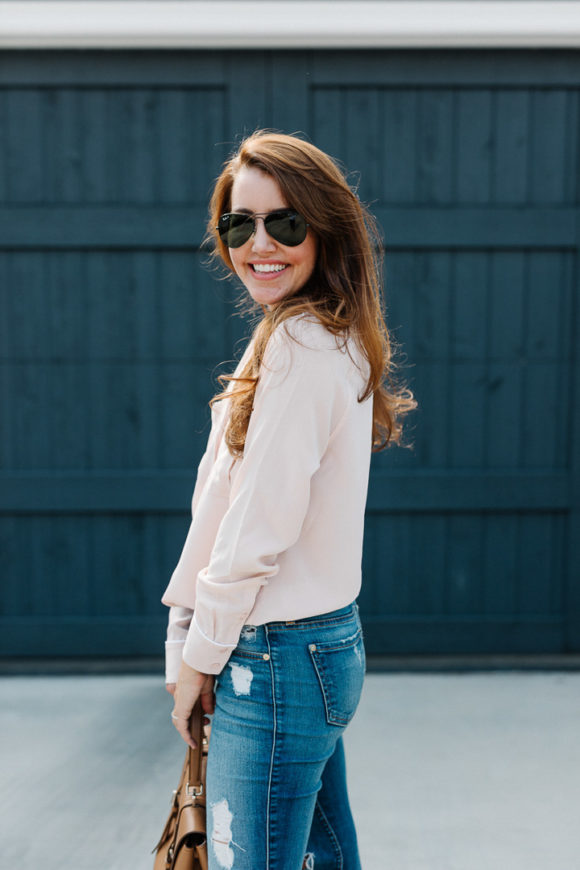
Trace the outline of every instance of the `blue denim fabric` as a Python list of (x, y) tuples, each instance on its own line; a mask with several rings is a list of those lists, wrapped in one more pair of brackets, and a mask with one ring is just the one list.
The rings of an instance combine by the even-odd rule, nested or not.
[(316, 870), (361, 870), (357, 842), (347, 794), (342, 734), (359, 704), (365, 669), (365, 654), (357, 604), (330, 613), (302, 620), (243, 627), (239, 643), (216, 684), (216, 709), (213, 717), (207, 774), (209, 870), (301, 870), (302, 866)]

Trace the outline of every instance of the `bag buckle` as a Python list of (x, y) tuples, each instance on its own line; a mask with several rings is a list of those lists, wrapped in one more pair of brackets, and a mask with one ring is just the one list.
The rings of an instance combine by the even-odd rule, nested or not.
[(203, 782), (196, 786), (191, 786), (188, 781), (185, 791), (188, 797), (197, 797), (202, 796), (204, 791), (203, 788)]

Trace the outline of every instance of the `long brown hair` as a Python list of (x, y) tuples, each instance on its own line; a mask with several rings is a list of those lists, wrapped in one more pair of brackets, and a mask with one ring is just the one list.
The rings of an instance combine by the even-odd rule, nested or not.
[(214, 253), (232, 273), (234, 269), (228, 250), (215, 229), (220, 216), (230, 210), (232, 185), (241, 166), (258, 168), (276, 181), (288, 206), (303, 215), (318, 240), (318, 256), (312, 275), (298, 293), (283, 299), (270, 309), (265, 309), (254, 331), (252, 355), (237, 378), (222, 374), (219, 379), (224, 387), (210, 402), (224, 399), (229, 384), (230, 413), (225, 438), (231, 455), (242, 456), (262, 359), (268, 341), (274, 330), (290, 317), (305, 313), (316, 317), (327, 330), (338, 338), (352, 337), (369, 363), (369, 377), (359, 402), (373, 396), (373, 418), (372, 449), (378, 451), (393, 443), (400, 443), (402, 434), (401, 417), (417, 406), (412, 393), (395, 382), (391, 342), (383, 314), (381, 287), (381, 244), (375, 221), (349, 186), (344, 175), (332, 158), (313, 145), (295, 136), (258, 130), (242, 141), (236, 151), (226, 162), (216, 182), (211, 200), (207, 236), (214, 244)]

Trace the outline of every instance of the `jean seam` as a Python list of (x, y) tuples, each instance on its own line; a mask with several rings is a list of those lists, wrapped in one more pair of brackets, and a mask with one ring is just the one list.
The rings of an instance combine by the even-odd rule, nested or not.
[(322, 679), (322, 676), (319, 670), (318, 663), (314, 658), (314, 657), (310, 651), (311, 660), (313, 664), (320, 688), (323, 700), (325, 711), (326, 720), (328, 724), (332, 724), (330, 712), (326, 694), (325, 686)]
[(272, 784), (277, 735), (277, 708), (274, 673), (269, 638), (268, 628), (265, 625), (265, 636), (270, 656), (268, 664), (270, 665), (273, 719), (272, 745), (268, 778), (266, 817), (266, 870), (270, 869), (270, 837), (272, 790)]
[(319, 801), (317, 801), (315, 809), (319, 814), (321, 822), (328, 835), (335, 852), (336, 857), (339, 863), (336, 870), (343, 870), (344, 861), (341, 847), (337, 837)]

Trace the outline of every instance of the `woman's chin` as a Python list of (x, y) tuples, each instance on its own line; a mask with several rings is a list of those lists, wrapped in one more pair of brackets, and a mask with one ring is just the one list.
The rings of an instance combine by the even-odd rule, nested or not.
[(274, 305), (288, 296), (291, 292), (290, 288), (283, 287), (269, 286), (265, 284), (259, 284), (252, 282), (251, 286), (246, 285), (249, 292), (253, 300), (257, 303), (263, 305)]

